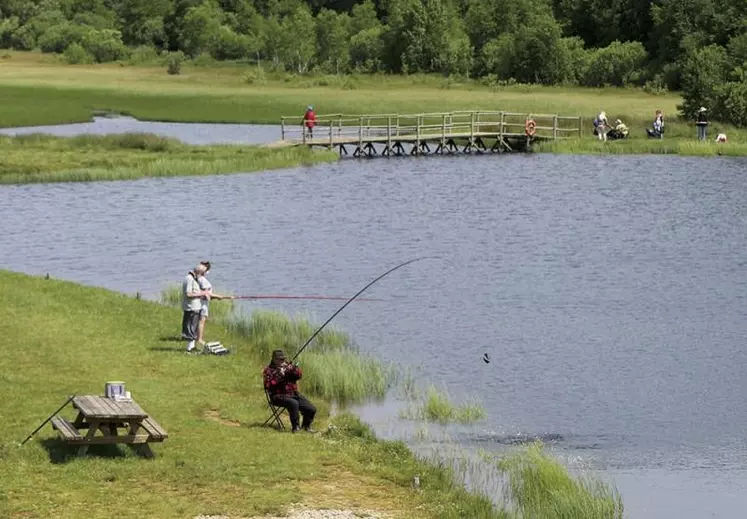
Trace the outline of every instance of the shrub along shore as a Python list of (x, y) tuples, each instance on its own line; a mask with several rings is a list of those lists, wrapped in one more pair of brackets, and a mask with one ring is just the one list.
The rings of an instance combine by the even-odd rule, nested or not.
[[(677, 106), (683, 101), (679, 95), (671, 93), (653, 94), (634, 88), (591, 88), (509, 84), (427, 75), (300, 75), (266, 71), (251, 64), (231, 62), (185, 63), (181, 75), (169, 75), (161, 65), (129, 66), (125, 64), (67, 65), (54, 56), (27, 52), (6, 52), (0, 71), (0, 128), (89, 121), (94, 113), (112, 113), (129, 115), (142, 120), (184, 122), (279, 123), (281, 116), (302, 115), (307, 104), (314, 104), (318, 114), (428, 113), (475, 109), (582, 116), (585, 122), (581, 139), (537, 147), (537, 151), (584, 153), (688, 153), (697, 148), (699, 155), (746, 155), (747, 131), (715, 122), (710, 125), (708, 142), (697, 146), (694, 122), (677, 119)], [(605, 110), (611, 121), (619, 118), (630, 127), (630, 138), (625, 142), (601, 144), (593, 137), (591, 122), (600, 110)], [(661, 141), (648, 139), (644, 128), (651, 128), (656, 109), (664, 110), (666, 125), (665, 138)], [(728, 134), (729, 144), (716, 146), (714, 139), (720, 131)]]
[[(416, 458), (402, 442), (378, 441), (369, 428), (348, 412), (330, 417), (331, 401), (323, 396), (325, 388), (302, 380), (302, 387), (319, 407), (318, 435), (282, 433), (260, 425), (268, 415), (260, 373), (267, 360), (268, 349), (293, 343), (306, 325), (273, 315), (249, 323), (249, 328), (229, 327), (214, 321), (208, 335), (233, 348), (227, 357), (185, 355), (179, 335), (181, 310), (106, 290), (0, 270), (0, 284), (7, 288), (0, 309), (7, 317), (6, 344), (0, 356), (0, 398), (5, 403), (3, 436), (0, 440), (0, 512), (10, 517), (24, 516), (70, 518), (99, 509), (110, 515), (169, 518), (208, 515), (250, 516), (282, 513), (294, 506), (375, 510), (393, 518), (415, 518), (622, 517), (622, 503), (613, 488), (588, 484), (571, 477), (563, 466), (535, 447), (497, 465), (509, 482), (501, 498), (468, 493), (444, 464), (430, 464)], [(65, 447), (48, 424), (24, 447), (18, 444), (71, 394), (100, 394), (107, 380), (124, 380), (135, 399), (169, 432), (169, 439), (155, 447), (156, 459), (147, 462), (123, 447), (92, 445), (86, 458), (76, 458), (74, 448)], [(343, 351), (341, 331), (330, 330), (318, 355)], [(61, 415), (73, 419), (72, 409), (65, 409)], [(411, 486), (416, 474), (421, 482), (418, 489)]]

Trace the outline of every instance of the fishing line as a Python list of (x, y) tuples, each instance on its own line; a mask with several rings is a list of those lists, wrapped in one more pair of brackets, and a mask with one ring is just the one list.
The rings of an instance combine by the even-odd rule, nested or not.
[(374, 279), (366, 285), (353, 296), (346, 301), (343, 305), (332, 314), (330, 318), (326, 321), (314, 332), (293, 357), (290, 362), (292, 362), (301, 354), (312, 341), (338, 314), (361, 294), (371, 286), (384, 277), (393, 272), (412, 263), (426, 259), (441, 259), (440, 257), (432, 256), (425, 256), (406, 261), (390, 269)]

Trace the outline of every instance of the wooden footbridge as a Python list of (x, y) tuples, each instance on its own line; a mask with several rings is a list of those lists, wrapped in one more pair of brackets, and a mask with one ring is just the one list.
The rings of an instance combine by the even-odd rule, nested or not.
[(281, 140), (267, 146), (276, 147), (306, 145), (312, 147), (339, 148), (340, 155), (348, 155), (349, 146), (354, 157), (391, 156), (441, 154), (528, 151), (533, 143), (581, 136), (583, 118), (566, 116), (495, 111), (459, 111), (459, 112), (412, 114), (385, 114), (352, 116), (341, 114), (319, 115), (312, 133), (305, 128), (303, 116), (281, 117)]

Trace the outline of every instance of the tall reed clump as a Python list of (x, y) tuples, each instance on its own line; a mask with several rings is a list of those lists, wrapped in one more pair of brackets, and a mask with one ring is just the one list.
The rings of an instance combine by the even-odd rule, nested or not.
[[(304, 373), (303, 386), (305, 392), (340, 402), (357, 402), (370, 398), (383, 398), (394, 380), (394, 369), (371, 357), (359, 353), (346, 333), (333, 327), (322, 330), (298, 359)], [(265, 359), (269, 359), (273, 350), (282, 348), (292, 358), (317, 329), (305, 316), (290, 317), (280, 312), (256, 310), (249, 317), (238, 314), (231, 316), (226, 323), (230, 329), (249, 340), (256, 354)]]
[(546, 453), (540, 442), (535, 442), (526, 448), (510, 454), (494, 462), (506, 478), (504, 496), (507, 505), (513, 507), (521, 518), (581, 519), (622, 519), (624, 510), (621, 496), (616, 489), (590, 476), (574, 479), (567, 469), (558, 461)]
[(405, 410), (402, 417), (412, 419), (417, 419), (442, 423), (443, 424), (453, 422), (468, 424), (476, 422), (485, 418), (486, 413), (483, 407), (475, 402), (468, 402), (458, 405), (452, 403), (447, 393), (439, 390), (431, 384), (427, 389), (422, 399), (415, 408), (409, 407)]
[[(342, 403), (359, 402), (368, 399), (383, 398), (397, 376), (392, 365), (387, 365), (372, 357), (360, 354), (346, 333), (334, 327), (325, 327), (297, 360), (304, 374), (301, 384), (304, 392)], [(239, 311), (232, 301), (217, 301), (210, 304), (211, 321), (221, 323), (230, 333), (247, 339), (251, 347), (251, 353), (262, 361), (270, 359), (273, 349), (284, 349), (289, 357), (293, 357), (319, 327), (302, 315), (291, 317), (278, 311), (256, 310), (249, 316)], [(161, 291), (161, 303), (168, 306), (181, 307), (181, 287), (174, 285)]]

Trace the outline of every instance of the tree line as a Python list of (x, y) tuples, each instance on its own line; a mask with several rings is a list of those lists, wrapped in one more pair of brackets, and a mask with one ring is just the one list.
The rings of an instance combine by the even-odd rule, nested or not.
[(192, 58), (207, 56), (219, 60), (252, 60), (299, 74), (315, 71), (332, 74), (359, 73), (429, 73), (476, 77), (487, 83), (528, 83), (597, 86), (640, 86), (651, 92), (680, 89), (683, 93), (682, 115), (691, 119), (700, 105), (707, 105), (713, 118), (747, 127), (747, 0), (363, 0), (75, 0), (0, 0), (0, 47), (61, 53), (72, 63), (117, 61), (131, 57), (173, 53)]

